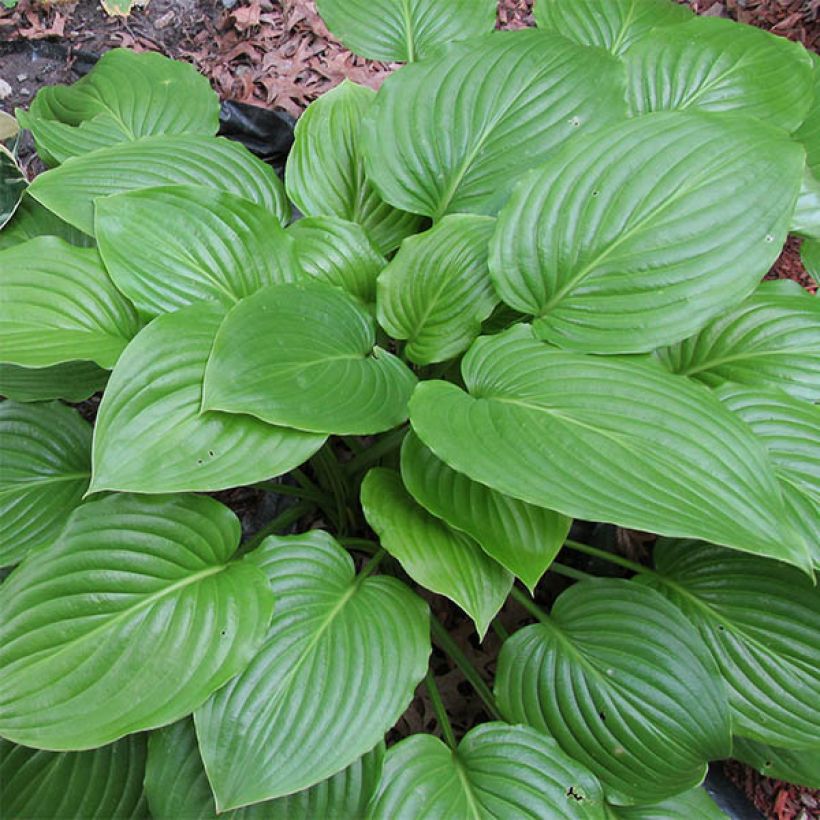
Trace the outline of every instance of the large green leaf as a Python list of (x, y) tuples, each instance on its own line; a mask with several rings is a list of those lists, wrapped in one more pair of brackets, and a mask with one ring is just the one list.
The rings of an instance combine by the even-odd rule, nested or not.
[(490, 264), (496, 289), (508, 306), (535, 316), (534, 329), (540, 337), (565, 348), (602, 353), (645, 352), (691, 335), (712, 318), (749, 296), (779, 255), (788, 232), (794, 202), (800, 186), (804, 161), (800, 147), (777, 129), (744, 118), (698, 113), (666, 112), (638, 118), (575, 141), (522, 183), (500, 214)]
[(685, 6), (678, 5), (672, 0), (571, 0), (537, 0), (535, 7), (535, 19), (539, 28), (553, 31), (582, 44), (601, 47), (617, 55), (622, 54), (636, 39), (658, 27), (683, 22), (691, 17), (691, 11)]
[(0, 232), (0, 251), (39, 236), (56, 236), (74, 245), (87, 247), (95, 245), (93, 239), (62, 220), (50, 211), (45, 208), (30, 196), (24, 196), (12, 219)]
[(793, 131), (803, 122), (813, 99), (813, 77), (812, 62), (807, 51), (800, 45), (757, 28), (714, 17), (695, 17), (684, 23), (648, 32), (634, 42), (625, 55), (629, 104), (633, 114), (672, 109), (697, 109), (707, 111), (735, 111), (766, 121), (787, 131)]
[(27, 180), (25, 175), (14, 156), (0, 143), (0, 231), (11, 220), (18, 209), (27, 187)]
[(659, 575), (641, 578), (675, 603), (697, 627), (702, 642), (715, 659), (729, 687), (734, 729), (735, 734), (786, 748), (820, 746), (820, 714), (816, 708), (820, 698), (820, 596), (810, 580), (783, 563), (740, 554), (711, 545), (694, 542), (660, 540), (654, 549), (654, 559)]
[(104, 54), (89, 74), (70, 86), (53, 85), (42, 88), (37, 94), (28, 113), (18, 112), (21, 124), (32, 131), (39, 152), (53, 163), (122, 141), (131, 141), (150, 135), (194, 133), (213, 136), (219, 127), (219, 101), (206, 78), (185, 62), (172, 60), (156, 53), (138, 53), (124, 49), (113, 49)]
[(820, 301), (805, 294), (784, 292), (776, 282), (764, 282), (752, 296), (735, 309), (710, 322), (694, 336), (675, 345), (657, 351), (656, 356), (665, 367), (675, 373), (688, 376), (714, 387), (728, 380), (752, 387), (773, 388), (785, 391), (796, 398), (811, 401), (820, 401)]
[(425, 233), (406, 239), (397, 254), (379, 277), (377, 306), (379, 323), (393, 338), (408, 340), (405, 353), (409, 359), (422, 365), (445, 360), (463, 352), (480, 332), (482, 322), (489, 317), (498, 300), (490, 279), (488, 267), (488, 247), (495, 225), (495, 219), (478, 215), (460, 214), (446, 217)]
[(3, 400), (0, 404), (0, 452), (3, 458), (0, 473), (0, 567), (16, 563), (33, 548), (56, 538), (72, 510), (79, 505), (90, 479), (91, 426), (73, 410), (59, 403), (25, 405)]
[(133, 732), (164, 725), (189, 713), (246, 666), (262, 640), (271, 617), (273, 598), (263, 573), (249, 562), (229, 562), (240, 538), (240, 523), (232, 511), (210, 498), (184, 495), (153, 497), (114, 495), (76, 509), (56, 543), (28, 558), (4, 581), (0, 612), (0, 736), (30, 746), (54, 750), (80, 750), (101, 745)]
[(435, 456), (411, 431), (404, 440), (401, 452), (401, 474), (404, 485), (419, 504), (451, 526), (472, 536), (486, 553), (518, 577), (532, 590), (560, 549), (569, 531), (571, 519), (552, 511), (500, 493), (457, 472)]
[(42, 368), (29, 368), (0, 362), (0, 396), (20, 402), (32, 402), (62, 399), (68, 402), (79, 402), (85, 400), (104, 387), (108, 378), (109, 373), (92, 362), (86, 361), (73, 361)]
[(407, 402), (416, 382), (414, 374), (396, 357), (375, 345), (375, 321), (353, 297), (321, 281), (270, 286), (243, 300), (229, 312), (216, 337), (205, 375), (203, 409), (249, 414), (268, 422), (311, 432), (342, 434), (373, 434), (395, 427), (407, 418)]
[(512, 722), (524, 722), (553, 736), (566, 753), (590, 769), (603, 782), (609, 802), (639, 804), (666, 799), (703, 781), (708, 760), (728, 756), (731, 746), (729, 711), (725, 687), (715, 664), (696, 631), (681, 612), (655, 591), (624, 580), (596, 579), (575, 584), (559, 596), (549, 616), (515, 634), (505, 642), (499, 655), (495, 691), (501, 713)]
[(415, 232), (421, 220), (417, 215), (397, 210), (382, 200), (366, 175), (360, 145), (361, 121), (375, 99), (373, 90), (346, 80), (311, 104), (297, 122), (294, 143), (288, 157), (286, 169), (287, 194), (307, 216), (334, 216), (360, 224), (368, 233), (381, 253), (387, 253), (396, 248), (404, 237)]
[(398, 208), (438, 218), (447, 213), (464, 211), (493, 214), (502, 205), (520, 174), (549, 157), (557, 147), (578, 133), (599, 128), (624, 116), (622, 69), (616, 59), (600, 50), (582, 47), (557, 35), (537, 31), (497, 32), (484, 38), (446, 46), (433, 57), (400, 70), (386, 80), (362, 126), (366, 170), (383, 197)]
[(563, 753), (554, 740), (526, 726), (511, 726), (498, 721), (477, 726), (467, 733), (454, 752), (433, 735), (419, 734), (404, 739), (389, 750), (378, 792), (367, 815), (373, 820), (416, 820), (420, 818), (471, 818), (475, 820), (490, 820), (494, 818), (591, 818), (605, 818), (600, 784), (587, 769)]
[(398, 472), (377, 467), (368, 473), (361, 485), (361, 500), (366, 519), (378, 536), (381, 544), (401, 565), (414, 580), (432, 591), (449, 597), (468, 614), (475, 625), (482, 640), (491, 621), (505, 602), (512, 585), (512, 575), (494, 560), (484, 553), (478, 543), (466, 534), (452, 528), (417, 504), (404, 487)]
[[(149, 738), (145, 783), (146, 795), (154, 820), (217, 820), (215, 802), (200, 755), (193, 723), (187, 719), (152, 733)], [(360, 820), (375, 789), (381, 772), (385, 745), (381, 743), (372, 750), (332, 777), (308, 789), (272, 801), (268, 801), (218, 815), (230, 820)]]
[(103, 260), (116, 286), (131, 299), (141, 312), (150, 317), (201, 301), (216, 301), (227, 307), (266, 285), (297, 280), (298, 272), (291, 241), (274, 215), (262, 207), (238, 195), (196, 186), (178, 185), (137, 190), (98, 199), (95, 208), (95, 233)]
[(754, 768), (766, 777), (774, 778), (815, 789), (820, 789), (820, 748), (789, 750), (780, 749), (737, 736), (733, 742), (733, 757)]
[(111, 368), (128, 342), (139, 330), (140, 324), (135, 310), (111, 282), (96, 250), (73, 246), (55, 237), (39, 237), (0, 252), (0, 360), (24, 366), (39, 367), (75, 360), (92, 360), (104, 368)]
[(277, 599), (276, 610), (264, 643), (247, 669), (218, 692), (194, 714), (200, 748), (219, 811), (286, 795), (313, 785), (339, 772), (374, 747), (409, 704), (416, 686), (425, 673), (430, 649), (427, 605), (395, 578), (356, 576), (351, 558), (326, 532), (314, 531), (301, 536), (270, 537), (246, 559), (264, 570)]
[(789, 525), (773, 471), (763, 447), (746, 425), (702, 387), (666, 373), (652, 362), (612, 357), (596, 357), (553, 349), (531, 337), (528, 327), (520, 325), (499, 335), (478, 339), (461, 363), (468, 392), (446, 382), (430, 381), (418, 385), (410, 404), (411, 424), (421, 440), (452, 468), (504, 494), (572, 516), (665, 534), (687, 533), (809, 567), (809, 552)]
[(39, 175), (28, 189), (29, 194), (59, 217), (90, 236), (94, 230), (94, 200), (101, 197), (142, 188), (176, 184), (198, 185), (238, 195), (267, 209), (284, 224), (291, 215), (282, 184), (272, 169), (236, 142), (204, 136), (182, 135), (150, 137), (97, 150), (90, 154), (68, 160), (61, 166)]
[(816, 178), (820, 178), (820, 58), (816, 53), (811, 53), (813, 64), (813, 103), (803, 123), (794, 135), (803, 145), (806, 150), (808, 167)]
[(132, 735), (111, 745), (83, 752), (48, 752), (15, 745), (0, 739), (0, 816), (22, 820), (58, 820), (96, 818), (100, 820), (122, 820), (148, 817), (143, 794), (143, 781), (146, 759), (145, 736)]
[(375, 60), (411, 62), (429, 55), (441, 44), (490, 32), (494, 29), (497, 5), (496, 0), (449, 0), (445, 3), (435, 0), (318, 0), (317, 5), (320, 14), (330, 30), (348, 48), (353, 52)]
[(326, 441), (324, 436), (273, 426), (253, 417), (209, 411), (201, 414), (202, 385), (208, 358), (224, 313), (220, 305), (198, 304), (155, 319), (127, 348), (113, 374), (99, 408), (94, 439), (92, 491), (111, 490), (150, 493), (215, 490), (251, 484), (285, 473), (307, 460)]
[(608, 806), (608, 816), (617, 820), (725, 820), (727, 816), (708, 795), (704, 788), (698, 787), (651, 805), (629, 806)]

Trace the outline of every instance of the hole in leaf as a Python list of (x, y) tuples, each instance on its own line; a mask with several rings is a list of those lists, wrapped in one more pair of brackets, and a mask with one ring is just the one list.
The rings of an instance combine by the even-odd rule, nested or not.
[(606, 716), (604, 712), (605, 711), (599, 711), (599, 713), (598, 713), (601, 720), (605, 722), (606, 720)]
[(575, 790), (575, 786), (571, 786), (567, 789), (566, 794), (567, 796), (572, 798), (579, 802), (585, 799), (585, 796), (581, 793)]

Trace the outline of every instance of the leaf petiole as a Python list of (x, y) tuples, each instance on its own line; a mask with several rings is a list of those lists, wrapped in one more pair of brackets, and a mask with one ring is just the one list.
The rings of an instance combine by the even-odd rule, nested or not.
[(439, 691), (431, 671), (429, 669), (425, 678), (425, 683), (428, 690), (437, 721), (448, 746), (455, 752), (457, 751), (457, 742)]

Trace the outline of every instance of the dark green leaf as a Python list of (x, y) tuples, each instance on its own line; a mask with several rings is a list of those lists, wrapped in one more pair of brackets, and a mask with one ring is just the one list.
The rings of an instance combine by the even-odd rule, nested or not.
[(10, 364), (0, 363), (0, 396), (19, 402), (33, 402), (62, 399), (68, 402), (79, 402), (85, 400), (105, 386), (109, 373), (92, 362), (86, 361), (73, 361), (42, 368), (28, 368)]
[(789, 750), (780, 749), (737, 736), (733, 742), (733, 757), (754, 768), (766, 777), (773, 778), (814, 789), (820, 789), (820, 748)]
[(56, 236), (74, 245), (82, 247), (94, 246), (93, 239), (62, 220), (50, 211), (45, 208), (30, 196), (24, 196), (12, 219), (0, 232), (0, 251), (39, 236)]
[(19, 206), (27, 187), (27, 181), (25, 175), (12, 154), (0, 142), (0, 230), (12, 219)]
[(631, 806), (609, 806), (609, 816), (615, 820), (724, 820), (728, 817), (709, 796), (703, 788), (698, 787), (669, 798), (653, 805)]
[(812, 239), (805, 239), (802, 243), (800, 250), (801, 260), (808, 275), (813, 279), (816, 284), (820, 282), (820, 240)]

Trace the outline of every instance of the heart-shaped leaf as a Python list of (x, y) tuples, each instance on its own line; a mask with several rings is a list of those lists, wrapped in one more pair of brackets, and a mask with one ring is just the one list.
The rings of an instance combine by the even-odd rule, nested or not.
[(375, 746), (409, 704), (415, 688), (425, 673), (430, 649), (427, 605), (395, 578), (356, 576), (351, 558), (326, 532), (314, 531), (300, 536), (267, 538), (246, 560), (261, 568), (267, 575), (278, 604), (264, 643), (247, 669), (218, 692), (194, 714), (200, 748), (219, 811), (290, 794), (313, 785), (344, 769)]
[(688, 22), (647, 32), (633, 43), (625, 55), (628, 83), (628, 99), (633, 115), (672, 109), (697, 109), (707, 111), (734, 111), (766, 121), (789, 132), (795, 130), (807, 115), (813, 96), (813, 74), (811, 57), (803, 47), (786, 39), (750, 26), (739, 26), (731, 20), (694, 15)]
[(512, 722), (524, 722), (554, 737), (565, 753), (589, 768), (603, 782), (608, 801), (619, 804), (642, 804), (665, 799), (702, 782), (709, 760), (728, 756), (731, 748), (729, 711), (725, 687), (715, 664), (696, 631), (682, 613), (655, 591), (625, 580), (597, 579), (575, 584), (559, 596), (549, 616), (515, 634), (505, 642), (499, 655), (495, 691), (501, 713)]
[(404, 485), (419, 504), (451, 526), (470, 535), (486, 553), (518, 577), (532, 590), (560, 549), (569, 531), (571, 519), (547, 509), (533, 505), (496, 491), (457, 472), (435, 456), (411, 430), (404, 441), (401, 452), (401, 474)]
[(629, 806), (608, 806), (609, 817), (615, 820), (696, 820), (726, 820), (727, 816), (708, 795), (704, 788), (698, 787), (651, 805)]
[(791, 749), (820, 745), (820, 715), (815, 705), (820, 701), (820, 599), (810, 579), (783, 563), (743, 555), (708, 544), (662, 540), (655, 546), (654, 561), (660, 575), (640, 578), (672, 600), (698, 628), (702, 642), (715, 659), (729, 687), (735, 734)]
[(228, 314), (218, 332), (205, 374), (203, 409), (250, 414), (272, 424), (283, 425), (310, 432), (342, 434), (372, 434), (392, 428), (407, 419), (407, 403), (417, 379), (399, 359), (375, 345), (375, 321), (353, 297), (325, 283), (314, 281), (266, 287), (240, 302)]
[(229, 562), (240, 538), (240, 523), (232, 511), (207, 497), (178, 495), (155, 497), (116, 495), (77, 508), (57, 541), (23, 561), (4, 583), (0, 606), (0, 735), (23, 745), (54, 750), (80, 750), (101, 745), (133, 732), (164, 725), (189, 713), (248, 664), (264, 636), (273, 608), (273, 598), (263, 573), (249, 562)]
[(480, 820), (495, 818), (606, 818), (600, 784), (587, 769), (563, 753), (555, 741), (528, 727), (492, 722), (475, 727), (466, 734), (454, 751), (432, 735), (418, 734), (404, 739), (389, 750), (378, 792), (367, 815), (373, 820), (415, 820), (422, 817), (474, 818)]
[(250, 201), (237, 195), (197, 186), (178, 185), (137, 190), (98, 199), (95, 206), (95, 234), (104, 263), (115, 285), (129, 297), (143, 314), (150, 317), (201, 301), (216, 301), (228, 307), (266, 285), (297, 280), (299, 275), (291, 241), (273, 214)]
[(600, 50), (583, 47), (554, 34), (532, 31), (498, 32), (481, 39), (448, 45), (423, 62), (405, 67), (387, 79), (361, 127), (367, 173), (386, 201), (405, 210), (438, 218), (452, 212), (496, 213), (521, 173), (548, 158), (559, 146), (578, 133), (599, 128), (624, 117), (622, 68), (616, 59)]
[(406, 239), (397, 254), (378, 278), (378, 318), (381, 325), (393, 338), (408, 340), (405, 353), (409, 359), (419, 364), (428, 364), (448, 359), (464, 351), (480, 332), (482, 322), (489, 317), (498, 300), (490, 279), (488, 267), (488, 247), (495, 225), (495, 219), (476, 215), (460, 214), (446, 217), (425, 233)]
[(506, 600), (512, 585), (512, 576), (499, 564), (483, 552), (479, 545), (467, 535), (452, 528), (417, 504), (405, 489), (397, 472), (377, 467), (368, 473), (361, 485), (362, 508), (369, 524), (379, 536), (380, 543), (396, 559), (413, 579), (430, 590), (450, 598), (469, 615), (482, 640), (491, 621)]
[(780, 749), (737, 736), (733, 741), (732, 757), (745, 763), (758, 771), (766, 777), (773, 778), (814, 789), (820, 789), (820, 748), (789, 750)]
[(612, 357), (598, 357), (556, 350), (532, 338), (527, 327), (520, 325), (499, 335), (478, 339), (461, 363), (468, 392), (446, 382), (428, 381), (418, 385), (410, 404), (411, 422), (420, 439), (453, 469), (502, 493), (570, 516), (665, 534), (708, 532), (710, 540), (810, 567), (808, 549), (789, 525), (771, 465), (763, 448), (748, 427), (702, 387), (664, 372), (652, 362)]
[(105, 386), (109, 373), (92, 362), (84, 361), (77, 361), (64, 363), (42, 368), (28, 368), (10, 364), (0, 363), (0, 396), (19, 402), (35, 402), (59, 399), (73, 403), (81, 402), (100, 390)]
[(294, 143), (287, 160), (286, 181), (288, 195), (302, 212), (309, 216), (333, 216), (360, 224), (366, 230), (381, 254), (396, 249), (404, 237), (417, 231), (420, 219), (417, 215), (398, 210), (383, 201), (366, 176), (360, 146), (361, 121), (375, 99), (373, 90), (346, 80), (311, 104), (296, 123)]
[(89, 247), (94, 245), (93, 239), (62, 220), (31, 197), (25, 195), (11, 220), (0, 232), (0, 251), (34, 238), (41, 236), (56, 236), (74, 245), (82, 247)]
[(285, 473), (307, 460), (326, 441), (324, 436), (273, 426), (250, 416), (201, 411), (202, 387), (208, 357), (225, 312), (219, 305), (209, 303), (195, 305), (157, 318), (128, 346), (111, 378), (101, 404), (95, 428), (92, 491), (111, 490), (147, 493), (209, 491), (251, 484)]
[(749, 296), (778, 256), (788, 233), (793, 205), (802, 179), (803, 151), (781, 131), (747, 119), (699, 113), (668, 112), (638, 118), (575, 141), (521, 183), (500, 215), (491, 253), (492, 277), (500, 297), (514, 309), (536, 316), (533, 327), (538, 336), (562, 347), (599, 353), (644, 352), (689, 337), (711, 319)]
[(100, 197), (144, 188), (176, 184), (197, 185), (238, 195), (267, 209), (284, 224), (290, 216), (290, 208), (286, 200), (283, 186), (272, 168), (258, 159), (240, 144), (220, 138), (190, 135), (148, 137), (132, 142), (119, 144), (68, 160), (61, 166), (39, 175), (28, 189), (30, 195), (62, 219), (87, 234), (94, 235), (94, 200)]
[(128, 342), (139, 330), (140, 324), (134, 308), (111, 282), (96, 250), (73, 246), (55, 237), (39, 237), (0, 252), (0, 285), (4, 294), (0, 304), (0, 359), (8, 363), (34, 367), (47, 366), (74, 360), (92, 360), (104, 368), (111, 368)]

